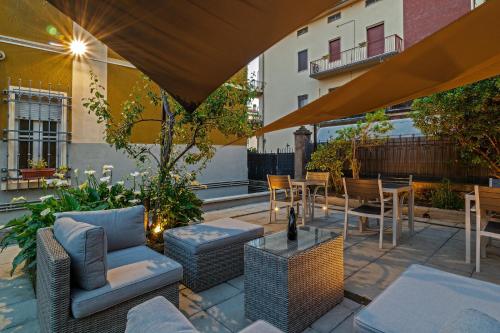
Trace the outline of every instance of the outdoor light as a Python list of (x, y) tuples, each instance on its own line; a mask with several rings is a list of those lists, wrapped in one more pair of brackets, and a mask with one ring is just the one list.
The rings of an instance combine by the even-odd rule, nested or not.
[(161, 232), (162, 230), (161, 226), (159, 225), (157, 225), (153, 230), (153, 232), (157, 234)]
[(274, 207), (275, 211), (279, 211), (279, 207), (275, 207), (275, 209)]
[(322, 208), (323, 210), (327, 210), (327, 206), (323, 206)]
[(70, 43), (70, 50), (73, 55), (78, 56), (82, 56), (86, 53), (87, 49), (86, 45), (82, 40), (76, 39)]

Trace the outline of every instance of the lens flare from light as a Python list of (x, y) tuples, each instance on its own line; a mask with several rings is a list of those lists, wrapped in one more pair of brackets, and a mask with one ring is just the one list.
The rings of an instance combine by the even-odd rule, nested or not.
[(82, 56), (86, 53), (87, 49), (87, 47), (85, 43), (82, 40), (76, 39), (70, 43), (70, 50), (73, 55), (78, 56)]

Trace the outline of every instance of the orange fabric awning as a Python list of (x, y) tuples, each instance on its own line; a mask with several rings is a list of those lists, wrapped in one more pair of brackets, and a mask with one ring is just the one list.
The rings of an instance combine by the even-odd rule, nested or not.
[(360, 76), (330, 93), (321, 97), (307, 105), (265, 126), (257, 131), (256, 135), (296, 126), (313, 124), (368, 112), (467, 84), (500, 74), (500, 1), (494, 0), (486, 3), (401, 53), (387, 60)]
[(246, 0), (50, 0), (48, 1), (116, 52), (129, 61), (174, 97), (185, 107), (192, 110), (205, 100), (208, 95), (257, 56), (291, 32), (342, 1), (340, 0)]

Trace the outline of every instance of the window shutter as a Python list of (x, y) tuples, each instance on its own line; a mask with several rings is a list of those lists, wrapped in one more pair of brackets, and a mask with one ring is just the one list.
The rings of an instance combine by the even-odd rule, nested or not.
[(22, 100), (15, 100), (15, 115), (17, 119), (29, 119), (37, 121), (61, 121), (62, 113), (62, 109), (61, 104), (50, 104), (42, 102), (30, 102)]

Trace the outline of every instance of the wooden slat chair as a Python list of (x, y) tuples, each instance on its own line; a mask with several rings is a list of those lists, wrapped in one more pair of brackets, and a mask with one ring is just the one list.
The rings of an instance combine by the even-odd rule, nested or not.
[[(328, 216), (328, 191), (330, 176), (329, 172), (309, 172), (309, 170), (306, 174), (306, 180), (315, 180), (325, 182), (325, 186), (316, 185), (312, 194), (312, 212), (314, 212), (314, 207), (317, 201), (316, 198), (324, 198), (324, 204), (322, 205), (324, 212), (325, 216)], [(323, 188), (323, 193), (319, 192)]]
[(497, 214), (500, 214), (500, 188), (477, 186), (474, 187), (475, 197), (476, 223), (476, 272), (480, 272), (480, 262), (481, 254), (485, 252), (483, 247), (486, 243), (481, 244), (481, 237), (500, 239), (500, 223), (496, 218)]
[[(292, 185), (290, 175), (267, 175), (268, 183), (270, 194), (270, 205), (269, 222), (272, 223), (272, 214), (274, 210), (274, 220), (276, 221), (277, 214), (277, 210), (279, 210), (279, 204), (285, 205), (287, 208), (287, 218), (289, 215), (289, 210), (295, 203), (297, 206), (297, 213), (296, 211), (297, 217), (299, 213), (300, 197), (296, 192)], [(277, 191), (281, 191), (279, 190), (283, 190), (285, 194), (285, 198), (282, 200), (278, 199)]]
[[(353, 215), (362, 217), (378, 219), (380, 231), (379, 240), (379, 248), (382, 248), (383, 244), (384, 222), (384, 218), (385, 214), (390, 212), (391, 208), (385, 206), (382, 189), (382, 183), (380, 179), (357, 179), (343, 178), (343, 182), (345, 195), (344, 235), (344, 239), (346, 240), (348, 235), (348, 215)], [(349, 208), (349, 199), (356, 199), (361, 201), (361, 205), (355, 208)], [(376, 206), (364, 203), (376, 200), (379, 200), (380, 205)], [(359, 223), (360, 231), (361, 229), (361, 219)]]
[[(382, 180), (382, 183), (386, 182), (412, 186), (413, 182), (413, 175), (409, 175), (408, 177), (397, 177), (385, 176), (378, 173), (378, 179)], [(400, 195), (399, 202), (399, 207), (398, 211), (400, 220), (402, 219), (402, 215), (403, 207), (406, 206), (408, 207), (409, 203), (407, 192)], [(392, 199), (393, 199), (391, 195), (383, 196), (387, 206), (392, 208), (393, 204)]]

